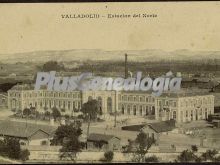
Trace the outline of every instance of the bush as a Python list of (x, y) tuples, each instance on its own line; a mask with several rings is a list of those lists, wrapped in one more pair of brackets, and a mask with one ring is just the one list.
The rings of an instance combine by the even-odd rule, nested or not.
[(23, 161), (25, 161), (29, 159), (30, 152), (26, 149), (25, 150), (21, 150), (20, 155), (20, 159)]
[(153, 156), (145, 157), (145, 162), (159, 162), (158, 157), (157, 158), (154, 154)]
[(193, 145), (192, 144), (191, 149), (193, 152), (197, 152), (198, 151), (198, 147), (195, 145)]
[(113, 160), (114, 154), (112, 151), (106, 151), (104, 154), (105, 161), (110, 162)]
[(201, 155), (201, 159), (204, 161), (214, 161), (216, 156), (218, 153), (218, 151), (214, 149), (212, 150), (208, 150), (204, 153)]
[(65, 119), (69, 119), (71, 117), (67, 114), (63, 117), (65, 117)]
[(28, 158), (30, 154), (28, 150), (27, 149), (25, 150), (21, 150), (19, 140), (15, 138), (10, 138), (6, 137), (6, 138), (3, 139), (5, 140), (0, 140), (0, 154), (1, 156), (5, 156), (11, 158), (11, 159), (24, 160), (22, 161), (28, 160)]

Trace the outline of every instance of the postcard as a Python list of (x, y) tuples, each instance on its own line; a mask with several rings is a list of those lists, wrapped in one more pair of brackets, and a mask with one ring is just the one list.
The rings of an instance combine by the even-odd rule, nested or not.
[(220, 2), (173, 2), (118, 2), (66, 3), (0, 3), (0, 151), (0, 164), (12, 163), (89, 163), (153, 163), (220, 162), (220, 25)]

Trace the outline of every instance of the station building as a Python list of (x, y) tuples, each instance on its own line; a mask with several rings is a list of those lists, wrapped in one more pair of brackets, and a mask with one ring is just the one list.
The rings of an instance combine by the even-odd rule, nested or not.
[(159, 121), (163, 121), (173, 119), (178, 123), (196, 120), (206, 119), (209, 114), (214, 114), (214, 96), (210, 94), (198, 93), (195, 92), (165, 93), (158, 97), (154, 96), (149, 92), (137, 91), (70, 91), (72, 92), (50, 91), (46, 90), (46, 88), (35, 91), (33, 85), (16, 85), (8, 91), (8, 108), (11, 110), (22, 110), (25, 108), (35, 107), (39, 112), (44, 112), (44, 108), (51, 109), (52, 107), (56, 107), (59, 109), (65, 109), (65, 114), (71, 114), (76, 109), (81, 110), (82, 104), (86, 102), (91, 99), (95, 99), (99, 101), (100, 108), (104, 114), (110, 114), (116, 112), (122, 115), (141, 116), (155, 115), (155, 119)]

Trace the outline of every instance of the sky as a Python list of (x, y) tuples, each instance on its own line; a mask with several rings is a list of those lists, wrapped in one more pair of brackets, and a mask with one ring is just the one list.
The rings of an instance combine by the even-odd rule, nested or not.
[[(164, 2), (158, 3), (154, 2), (137, 3), (97, 3), (51, 4), (0, 4), (0, 54), (7, 54), (33, 51), (50, 50), (85, 49), (121, 50), (161, 49), (165, 51), (173, 51), (178, 49), (201, 50), (210, 50), (215, 51), (220, 50), (220, 2)], [(157, 14), (157, 18), (117, 19), (109, 19), (105, 18), (97, 19), (62, 19), (60, 14), (89, 14), (92, 13), (106, 16), (108, 14)]]

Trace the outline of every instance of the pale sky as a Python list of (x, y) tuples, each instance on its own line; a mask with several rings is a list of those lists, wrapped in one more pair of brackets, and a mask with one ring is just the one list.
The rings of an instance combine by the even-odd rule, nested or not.
[[(90, 3), (88, 4), (84, 3), (80, 4), (76, 3), (72, 4), (68, 3), (64, 4), (0, 4), (0, 54), (34, 51), (45, 50), (89, 49), (120, 50), (161, 49), (167, 51), (172, 51), (178, 49), (203, 50), (220, 50), (220, 2), (165, 2), (157, 3)], [(110, 14), (141, 14), (145, 13), (150, 14), (157, 14), (159, 17), (152, 19), (109, 19), (105, 18), (97, 19), (61, 19), (61, 14), (81, 14), (92, 13), (103, 15)]]

